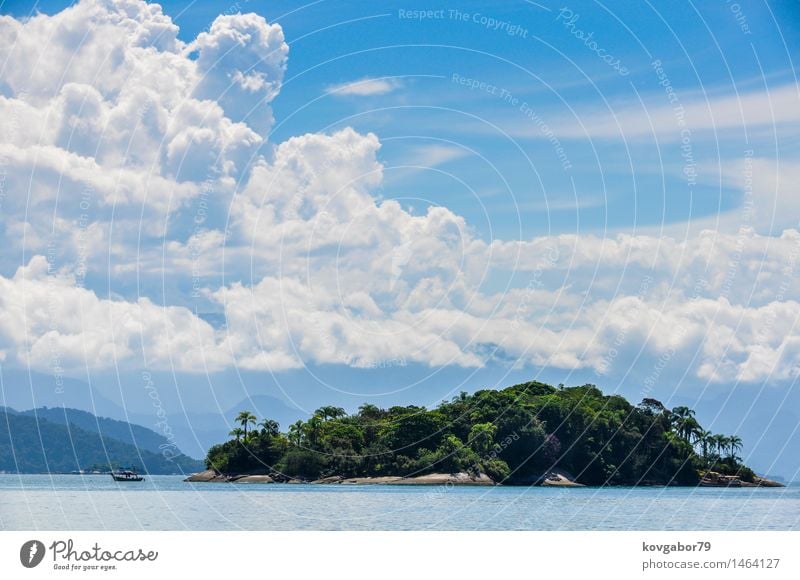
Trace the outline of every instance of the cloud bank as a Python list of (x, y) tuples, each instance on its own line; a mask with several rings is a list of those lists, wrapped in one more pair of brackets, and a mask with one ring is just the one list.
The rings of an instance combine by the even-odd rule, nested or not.
[[(2, 199), (4, 246), (0, 284), (0, 360), (44, 370), (131, 366), (201, 372), (238, 367), (276, 372), (314, 363), (369, 367), (393, 362), (472, 367), (494, 364), (594, 370), (598, 375), (621, 373), (634, 364), (649, 369), (665, 358), (677, 361), (698, 381), (784, 381), (800, 374), (800, 291), (795, 284), (800, 235), (792, 228), (777, 236), (760, 235), (747, 220), (734, 234), (708, 231), (684, 240), (653, 236), (558, 235), (522, 240), (483, 240), (463, 217), (444, 207), (432, 206), (418, 212), (380, 196), (384, 182), (379, 137), (346, 129), (330, 134), (305, 134), (275, 144), (266, 139), (274, 118), (269, 104), (279, 93), (289, 54), (281, 29), (254, 14), (221, 16), (191, 43), (180, 42), (175, 24), (156, 6), (133, 0), (84, 0), (58, 14), (21, 21), (0, 17), (0, 116), (7, 126), (0, 134), (0, 158), (5, 174)], [(135, 276), (136, 297), (115, 296), (106, 284), (86, 284), (94, 276)], [(184, 302), (174, 304), (143, 290), (168, 279), (183, 287)], [(197, 296), (225, 315), (225, 324), (212, 326), (187, 306)], [(358, 95), (387, 93), (374, 79), (338, 88)]]

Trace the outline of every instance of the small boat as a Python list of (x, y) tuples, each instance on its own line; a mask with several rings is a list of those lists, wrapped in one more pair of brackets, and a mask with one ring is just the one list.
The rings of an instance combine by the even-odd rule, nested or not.
[(144, 477), (139, 475), (135, 470), (119, 469), (111, 472), (112, 477), (114, 481), (123, 482), (133, 482), (144, 481)]

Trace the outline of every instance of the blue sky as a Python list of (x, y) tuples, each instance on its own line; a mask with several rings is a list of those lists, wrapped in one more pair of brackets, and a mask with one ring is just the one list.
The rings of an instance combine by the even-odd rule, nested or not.
[(780, 407), (783, 426), (797, 420), (780, 401), (797, 401), (795, 383), (800, 371), (800, 289), (796, 285), (800, 112), (796, 74), (799, 14), (793, 2), (534, 3), (280, 2), (163, 2), (161, 11), (134, 0), (0, 4), (0, 104), (4, 121), (0, 147), (4, 249), (0, 253), (0, 365), (11, 374), (27, 369), (57, 382), (59, 374), (94, 383), (110, 399), (140, 412), (150, 407), (140, 388), (142, 371), (158, 375), (167, 405), (201, 411), (235, 403), (248, 393), (278, 396), (307, 409), (324, 403), (431, 404), (462, 389), (504, 385), (534, 377), (556, 383), (592, 382), (636, 400), (647, 394), (696, 406), (734, 432)]
[[(547, 141), (518, 107), (479, 88), (471, 89), (453, 82), (453, 75), (486, 83), (506, 91), (552, 122), (590, 115), (608, 118), (625, 112), (662, 107), (669, 104), (650, 63), (660, 59), (683, 104), (786, 86), (794, 81), (792, 50), (797, 48), (797, 8), (787, 1), (767, 7), (756, 3), (733, 11), (733, 2), (691, 4), (664, 2), (632, 9), (627, 3), (528, 4), (521, 2), (438, 4), (411, 5), (401, 2), (312, 3), (243, 1), (239, 2), (163, 2), (164, 11), (180, 26), (180, 37), (189, 42), (221, 13), (252, 10), (283, 27), (291, 53), (284, 85), (273, 105), (277, 122), (270, 137), (277, 142), (295, 135), (347, 126), (378, 133), (384, 145), (380, 156), (387, 166), (416, 164), (418, 148), (455, 143), (462, 156), (447, 163), (444, 171), (394, 169), (387, 174), (383, 195), (396, 198), (421, 198), (453, 208), (483, 234), (526, 239), (542, 232), (629, 230), (701, 218), (736, 209), (742, 203), (740, 188), (719, 181), (720, 165), (754, 146), (775, 156), (775, 126), (766, 131), (706, 130), (691, 137), (696, 164), (706, 166), (691, 189), (686, 184), (678, 143), (658, 144), (653, 133), (629, 140), (622, 131), (589, 143), (582, 134), (561, 140), (573, 169), (564, 172)], [(337, 98), (324, 94), (327, 87), (367, 77), (397, 79), (397, 87), (388, 93), (359, 98)], [(591, 33), (605, 52), (620, 59), (631, 74), (620, 76), (570, 32)], [(798, 141), (789, 133), (780, 142), (781, 156), (798, 156)], [(512, 36), (481, 21), (484, 16), (521, 28)], [(3, 9), (17, 15), (30, 14), (32, 3), (6, 2)], [(72, 2), (36, 2), (36, 7), (51, 14)], [(400, 17), (414, 10), (432, 10), (436, 13), (424, 20)], [(566, 14), (580, 16), (572, 29), (565, 26)], [(459, 21), (455, 11), (470, 17)]]

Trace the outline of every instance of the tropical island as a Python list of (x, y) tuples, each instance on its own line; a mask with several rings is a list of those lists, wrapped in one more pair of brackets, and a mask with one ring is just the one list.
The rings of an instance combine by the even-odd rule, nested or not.
[(230, 431), (231, 440), (210, 447), (206, 459), (207, 470), (189, 477), (186, 481), (212, 481), (278, 483), (345, 483), (610, 486), (782, 486), (757, 475), (736, 456), (743, 443), (739, 437), (711, 433), (701, 427), (692, 410), (684, 406), (669, 409), (655, 399), (646, 398), (636, 407), (619, 395), (604, 395), (596, 386), (556, 387), (538, 382), (529, 382), (498, 390), (480, 390), (471, 395), (463, 393), (431, 410), (418, 406), (395, 406), (385, 410), (367, 403), (350, 416), (340, 407), (326, 406), (319, 409), (306, 421), (295, 422), (284, 434), (276, 421), (265, 419), (258, 423), (255, 414), (243, 410), (235, 419), (240, 426)]

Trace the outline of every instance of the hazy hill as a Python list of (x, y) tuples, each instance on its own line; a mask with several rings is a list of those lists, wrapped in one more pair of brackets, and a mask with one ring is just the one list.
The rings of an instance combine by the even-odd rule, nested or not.
[(86, 411), (75, 409), (56, 407), (43, 407), (19, 412), (20, 415), (36, 417), (55, 423), (66, 425), (70, 424), (90, 432), (99, 433), (105, 438), (115, 439), (155, 453), (160, 453), (164, 445), (169, 445), (167, 438), (146, 427), (118, 420), (102, 417), (98, 417)]
[(4, 409), (0, 412), (0, 471), (26, 473), (69, 472), (96, 466), (130, 466), (151, 474), (189, 473), (203, 468), (201, 462), (182, 455), (170, 459), (159, 453), (139, 448), (129, 443), (82, 428), (28, 415), (8, 411)]

